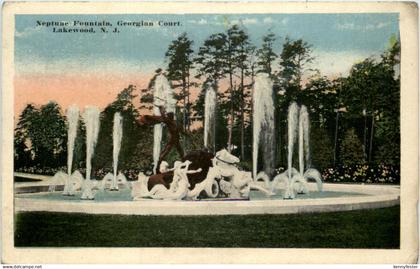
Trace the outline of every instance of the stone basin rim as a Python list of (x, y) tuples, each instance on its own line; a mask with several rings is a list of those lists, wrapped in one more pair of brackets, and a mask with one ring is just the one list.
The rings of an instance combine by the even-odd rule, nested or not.
[(212, 215), (238, 215), (271, 214), (289, 214), (331, 212), (379, 208), (395, 206), (400, 204), (400, 189), (398, 185), (364, 185), (324, 183), (324, 190), (329, 191), (344, 191), (365, 194), (365, 196), (349, 196), (325, 198), (315, 198), (288, 200), (258, 200), (226, 201), (178, 201), (156, 200), (122, 201), (93, 202), (91, 201), (63, 201), (25, 198), (17, 196), (15, 198), (15, 212), (51, 212), (97, 214), (130, 215), (172, 215), (189, 216)]

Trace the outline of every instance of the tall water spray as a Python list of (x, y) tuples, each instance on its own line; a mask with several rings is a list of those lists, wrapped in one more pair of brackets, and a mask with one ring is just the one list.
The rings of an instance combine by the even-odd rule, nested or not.
[[(166, 77), (162, 75), (157, 76), (155, 81), (154, 92), (154, 101), (153, 114), (158, 116), (161, 115), (159, 108), (160, 106), (164, 107), (166, 112), (175, 112), (176, 101), (173, 96), (173, 92)], [(154, 127), (154, 133), (153, 156), (153, 172), (156, 173), (157, 166), (161, 150), (161, 146), (163, 125), (161, 124), (156, 124)]]
[(308, 112), (306, 106), (302, 105), (300, 109), (299, 116), (299, 171), (301, 175), (303, 175), (305, 170), (305, 160), (308, 165), (309, 157), (309, 119)]
[[(308, 112), (306, 106), (302, 105), (300, 109), (294, 101), (289, 107), (288, 114), (288, 169), (274, 178), (271, 186), (271, 190), (274, 190), (279, 182), (285, 182), (286, 186), (285, 191), (283, 195), (284, 199), (294, 199), (296, 194), (304, 194), (309, 192), (307, 184), (309, 179), (316, 180), (318, 191), (322, 191), (322, 177), (318, 170), (311, 168), (306, 168), (309, 166), (310, 156), (309, 137), (310, 125)], [(298, 139), (299, 172), (293, 167), (293, 162), (294, 145)], [(306, 167), (305, 168), (305, 162), (306, 160)]]
[(122, 117), (119, 112), (118, 112), (114, 114), (113, 131), (113, 173), (114, 171), (113, 179), (111, 185), (110, 190), (118, 190), (117, 173), (118, 175), (118, 164), (119, 154), (121, 146), (122, 135), (123, 131), (122, 126)]
[[(253, 92), (253, 163), (253, 176), (256, 180), (258, 165), (258, 149), (259, 149), (261, 133), (264, 132), (264, 138), (267, 140), (263, 142), (266, 143), (271, 144), (274, 137), (274, 109), (272, 92), (273, 84), (271, 80), (268, 75), (269, 74), (261, 73), (257, 75)], [(265, 154), (264, 158), (274, 158), (273, 154)], [(273, 163), (269, 161), (268, 163)]]
[(82, 187), (83, 191), (81, 199), (94, 199), (94, 196), (92, 192), (91, 173), (91, 161), (94, 151), (96, 144), (99, 131), (99, 110), (95, 107), (87, 106), (83, 114), (83, 118), (85, 123), (86, 129), (86, 178)]
[(292, 168), (293, 163), (292, 162), (293, 156), (294, 144), (296, 140), (298, 119), (298, 115), (299, 109), (298, 105), (294, 102), (293, 101), (289, 107), (288, 114), (288, 177), (290, 181), (292, 177)]
[(64, 187), (63, 195), (73, 195), (74, 193), (73, 187), (71, 183), (71, 178), (73, 158), (75, 140), (77, 133), (78, 124), (79, 118), (79, 108), (74, 105), (68, 108), (66, 113), (68, 125), (68, 130), (67, 153), (67, 176)]
[(206, 89), (205, 98), (205, 106), (204, 129), (204, 147), (208, 148), (210, 145), (215, 151), (215, 126), (216, 122), (215, 118), (216, 104), (217, 99), (216, 90), (216, 86), (210, 86)]

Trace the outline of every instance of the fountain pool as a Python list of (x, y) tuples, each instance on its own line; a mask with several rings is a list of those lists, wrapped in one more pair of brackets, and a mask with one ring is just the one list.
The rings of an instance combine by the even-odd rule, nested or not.
[(334, 184), (324, 183), (324, 191), (318, 193), (316, 183), (308, 183), (309, 192), (305, 194), (298, 194), (294, 200), (283, 200), (283, 189), (276, 189), (275, 195), (267, 196), (258, 191), (251, 191), (248, 200), (228, 199), (216, 199), (208, 198), (196, 201), (186, 200), (165, 200), (145, 199), (133, 201), (130, 188), (122, 188), (117, 192), (105, 190), (97, 190), (95, 194), (95, 200), (80, 200), (81, 192), (76, 192), (74, 196), (62, 196), (60, 192), (48, 192), (48, 182), (32, 182), (30, 183), (15, 183), (15, 207), (17, 212), (28, 211), (73, 212), (93, 214), (151, 215), (220, 215), (251, 214), (291, 214), (307, 212), (320, 212), (343, 211), (386, 207), (400, 204), (400, 186), (388, 185), (367, 185), (345, 184)]

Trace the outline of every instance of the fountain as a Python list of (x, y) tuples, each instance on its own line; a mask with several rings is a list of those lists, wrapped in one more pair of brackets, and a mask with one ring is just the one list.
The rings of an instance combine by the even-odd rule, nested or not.
[(56, 191), (57, 186), (69, 184), (67, 181), (69, 181), (69, 176), (67, 173), (60, 171), (59, 171), (54, 174), (54, 175), (49, 181), (49, 186), (48, 190), (49, 192), (53, 192)]
[[(306, 106), (302, 105), (300, 109), (298, 105), (294, 102), (289, 106), (288, 115), (288, 169), (274, 178), (271, 184), (271, 192), (275, 189), (280, 182), (284, 182), (285, 188), (284, 199), (294, 199), (297, 195), (294, 193), (303, 194), (308, 193), (307, 183), (308, 179), (314, 179), (317, 184), (318, 191), (322, 191), (322, 185), (321, 174), (316, 169), (308, 168), (305, 172), (305, 159), (307, 164), (309, 163), (310, 152), (309, 147), (309, 117)], [(299, 172), (293, 166), (293, 161), (294, 145), (298, 139)]]
[(304, 162), (304, 157), (307, 164), (308, 164), (309, 160), (309, 127), (310, 129), (309, 122), (309, 117), (306, 106), (302, 105), (300, 109), (299, 116), (299, 171), (302, 175), (304, 172), (305, 167)]
[[(154, 103), (153, 112), (154, 116), (160, 116), (161, 114), (159, 109), (160, 105), (164, 107), (166, 112), (175, 112), (176, 101), (173, 96), (173, 92), (166, 77), (161, 74), (156, 77), (154, 89), (154, 96), (153, 105)], [(163, 124), (154, 124), (154, 130), (153, 153), (153, 171), (156, 175), (156, 171), (161, 150), (162, 133), (163, 129)]]
[(257, 174), (258, 164), (258, 153), (261, 142), (261, 137), (264, 137), (264, 149), (263, 153), (264, 159), (264, 165), (267, 170), (272, 170), (274, 154), (271, 152), (266, 152), (270, 148), (274, 148), (272, 147), (274, 136), (274, 108), (272, 92), (273, 84), (267, 73), (259, 73), (256, 78), (253, 94), (253, 158), (253, 176), (254, 180), (263, 179), (267, 182), (267, 176), (265, 172), (261, 172)]
[[(117, 112), (114, 116), (113, 147), (113, 173), (107, 173), (102, 182), (91, 179), (91, 162), (97, 139), (99, 127), (99, 112), (97, 108), (87, 107), (82, 117), (86, 125), (86, 175), (85, 180), (79, 171), (74, 171), (71, 175), (74, 143), (77, 126), (78, 108), (69, 108), (67, 112), (69, 133), (68, 150), (68, 171), (58, 173), (48, 181), (51, 187), (59, 185), (67, 185), (66, 191), (73, 194), (77, 191), (76, 195), (63, 197), (60, 193), (44, 192), (46, 186), (38, 182), (16, 187), (16, 211), (53, 211), (86, 213), (86, 205), (91, 213), (154, 215), (213, 215), (236, 214), (286, 214), (303, 212), (334, 211), (347, 210), (348, 205), (356, 204), (360, 208), (382, 207), (399, 204), (399, 190), (391, 186), (370, 186), (350, 184), (322, 184), (320, 172), (310, 167), (309, 129), (310, 123), (307, 109), (303, 104), (300, 108), (296, 103), (291, 103), (288, 112), (288, 147), (287, 170), (275, 177), (271, 183), (267, 174), (262, 171), (255, 175), (258, 170), (244, 171), (239, 166), (240, 159), (223, 149), (214, 154), (202, 149), (183, 156), (181, 161), (176, 161), (172, 170), (167, 162), (162, 160), (158, 174), (147, 176), (140, 172), (137, 181), (129, 183), (123, 174), (118, 171), (118, 160), (122, 139), (122, 118)], [(272, 85), (267, 76), (261, 75), (257, 78), (253, 106), (255, 115), (254, 128), (254, 145), (257, 150), (263, 133), (270, 129), (263, 127), (271, 121), (273, 113), (269, 111), (272, 107), (268, 94), (262, 90), (257, 94), (257, 89), (269, 89)], [(171, 95), (166, 79), (161, 75), (157, 82), (155, 102), (162, 105), (159, 112), (166, 113), (165, 109), (171, 110)], [(293, 168), (293, 154), (297, 147), (299, 169)], [(105, 188), (118, 188), (118, 186), (129, 186), (116, 192), (104, 192)], [(146, 115), (142, 122), (154, 122), (156, 116)], [(88, 206), (86, 201), (72, 202), (80, 198), (86, 200), (96, 200)], [(258, 155), (258, 151), (254, 151), (253, 158), (255, 169)], [(145, 201), (150, 199), (171, 200), (170, 202), (160, 201), (155, 202)], [(214, 115), (214, 110), (208, 106), (208, 116)], [(208, 91), (207, 99), (211, 99), (213, 89)], [(264, 179), (266, 186), (255, 181), (259, 179)], [(299, 201), (282, 201), (298, 197)], [(205, 116), (207, 122), (211, 125), (211, 117)], [(308, 184), (309, 179), (315, 180), (316, 184)], [(372, 195), (376, 195), (377, 202), (372, 202)], [(168, 126), (172, 121), (161, 121)], [(228, 199), (229, 203), (219, 202)], [(200, 203), (192, 202), (201, 199)], [(276, 192), (284, 188), (284, 192)], [(318, 192), (313, 192), (316, 186)], [(177, 203), (177, 199), (184, 202)]]
[(114, 114), (113, 135), (113, 170), (114, 174), (113, 175), (113, 179), (110, 188), (111, 191), (118, 191), (117, 173), (119, 153), (120, 152), (122, 135), (123, 130), (122, 127), (122, 119), (121, 115), (118, 112)]
[(216, 89), (217, 85), (213, 85), (207, 87), (205, 95), (205, 103), (204, 130), (204, 147), (207, 148), (212, 147), (214, 153), (215, 147), (215, 138), (216, 132), (215, 134), (216, 122), (215, 115), (217, 98)]
[[(130, 186), (125, 175), (120, 172), (119, 172), (117, 176), (114, 175), (114, 173), (107, 173), (103, 178), (100, 185), (98, 185), (98, 189), (100, 190), (104, 190), (107, 189), (111, 190), (111, 186), (114, 184), (117, 186), (121, 186), (121, 185), (127, 188), (131, 187)], [(114, 183), (114, 181), (115, 179), (116, 183)]]
[[(299, 174), (294, 176), (296, 177), (295, 181), (299, 183), (296, 189), (297, 193), (303, 194), (308, 192), (306, 183), (308, 179), (314, 179), (317, 183), (317, 187), (319, 191), (322, 191), (322, 185), (321, 174), (317, 170), (312, 168), (308, 168), (310, 159), (309, 136), (310, 125), (309, 124), (309, 117), (306, 106), (302, 105), (300, 109), (299, 118)], [(305, 167), (305, 162), (306, 160), (307, 167)]]
[(81, 199), (85, 199), (94, 200), (94, 194), (92, 190), (94, 186), (91, 180), (91, 160), (93, 155), (97, 140), (99, 129), (99, 112), (98, 108), (89, 106), (84, 110), (83, 119), (85, 123), (86, 127), (86, 177), (83, 184), (82, 189), (82, 194)]
[(67, 175), (64, 187), (63, 195), (74, 195), (73, 183), (71, 181), (72, 165), (75, 140), (77, 133), (78, 124), (79, 118), (79, 108), (73, 105), (68, 108), (67, 111), (68, 130), (67, 153)]
[(288, 174), (288, 178), (291, 179), (292, 177), (292, 165), (294, 149), (294, 145), (296, 141), (297, 128), (298, 120), (298, 112), (299, 108), (297, 104), (294, 102), (289, 106), (288, 115), (288, 170), (287, 168)]

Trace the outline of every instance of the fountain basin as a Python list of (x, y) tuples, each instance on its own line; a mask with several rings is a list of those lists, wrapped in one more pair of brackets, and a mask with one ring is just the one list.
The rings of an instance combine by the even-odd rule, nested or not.
[[(297, 195), (297, 199), (291, 200), (282, 199), (281, 192), (274, 196), (268, 197), (256, 192), (251, 192), (249, 200), (226, 200), (207, 199), (196, 201), (183, 200), (179, 201), (158, 200), (146, 199), (132, 202), (129, 189), (122, 189), (118, 192), (98, 191), (93, 201), (80, 200), (80, 192), (74, 196), (66, 197), (59, 192), (52, 193), (44, 192), (35, 193), (15, 194), (15, 212), (30, 211), (68, 212), (94, 214), (147, 215), (237, 215), (260, 214), (294, 214), (314, 212), (326, 212), (355, 210), (388, 207), (400, 204), (400, 187), (396, 185), (370, 185), (348, 184), (324, 184), (324, 192), (320, 193), (315, 192), (316, 184), (309, 183), (309, 195)], [(25, 187), (30, 188), (30, 183)]]

